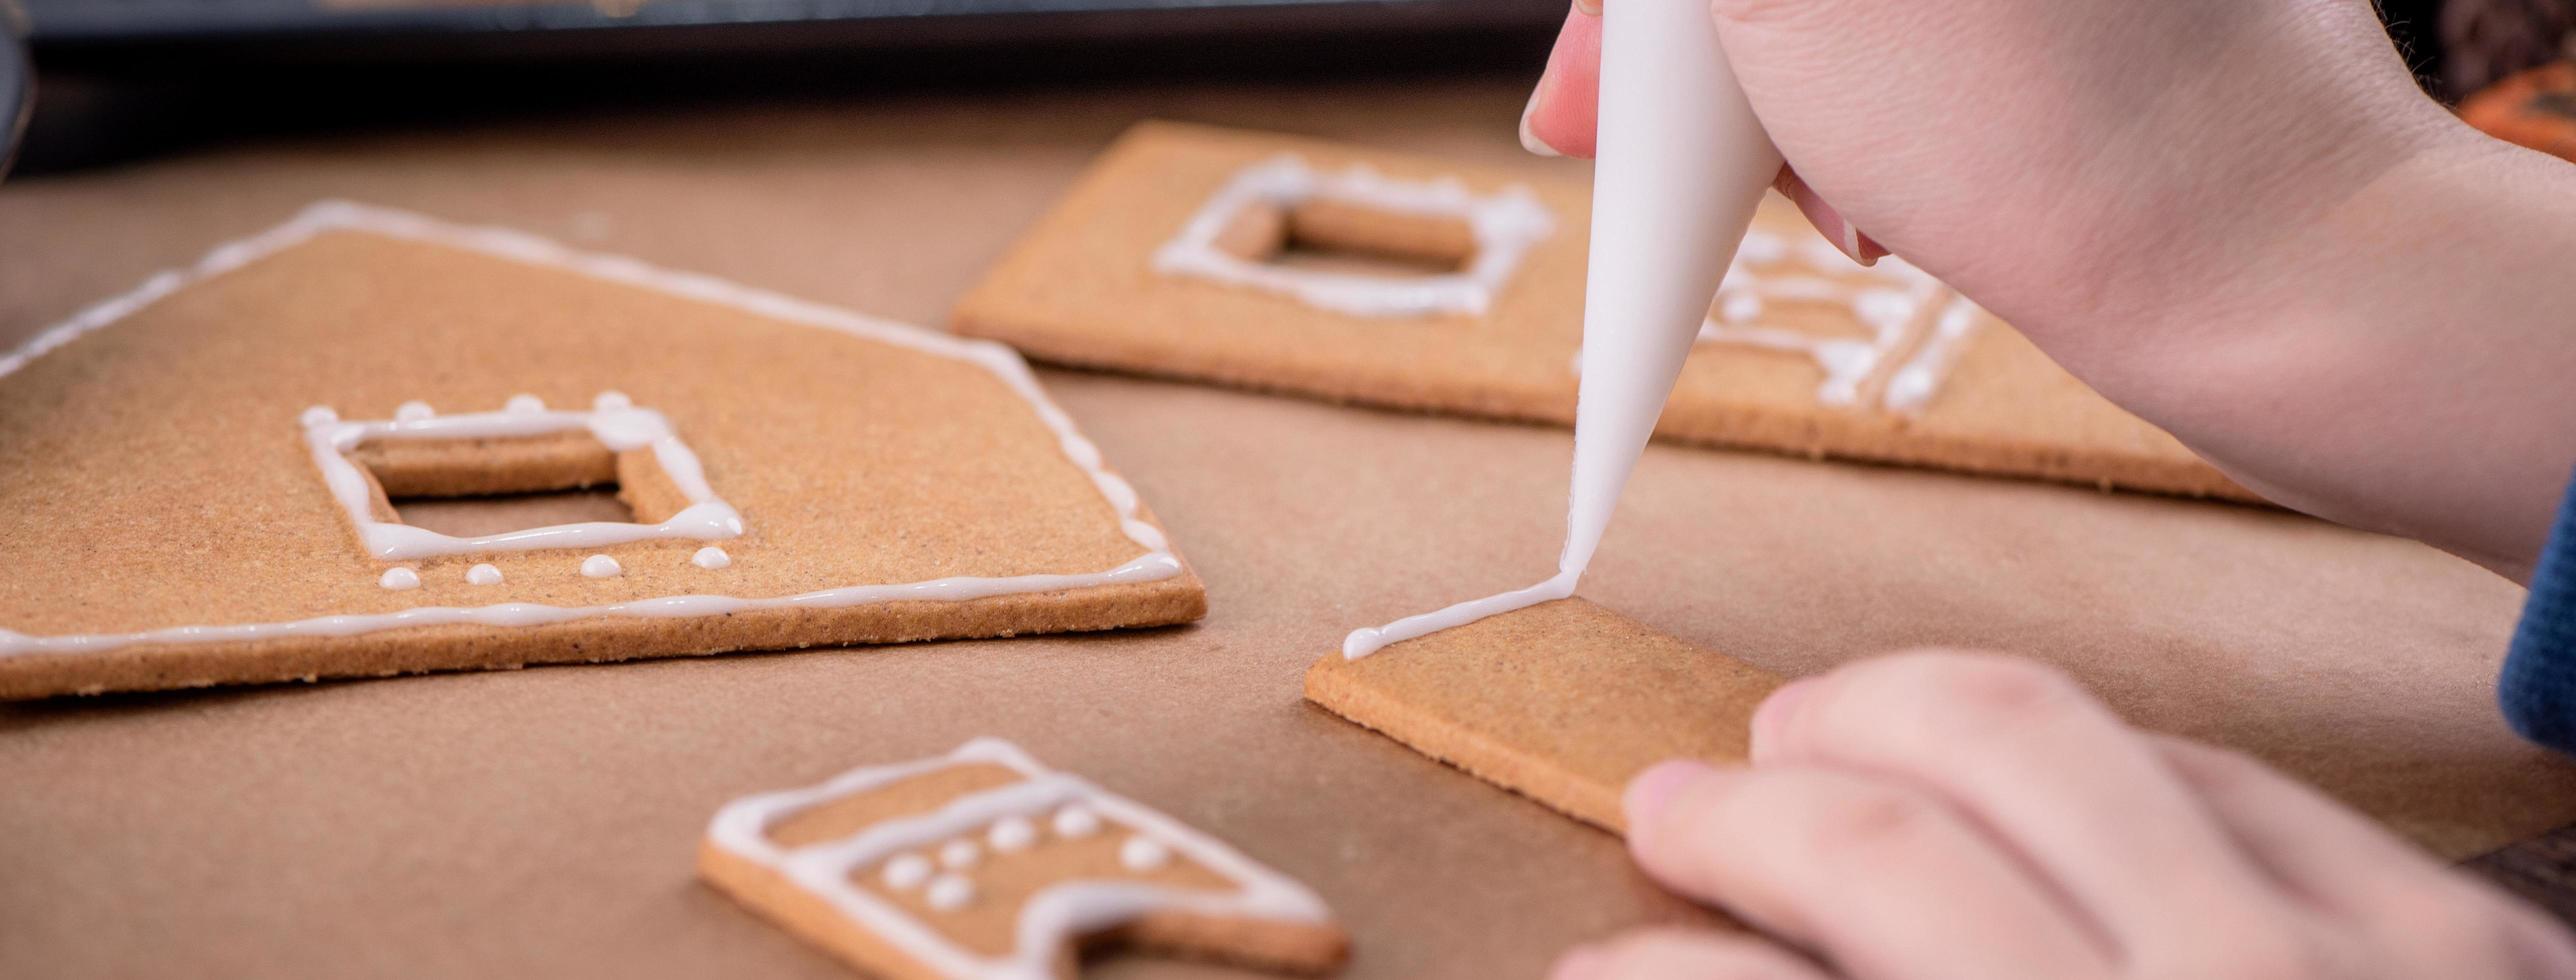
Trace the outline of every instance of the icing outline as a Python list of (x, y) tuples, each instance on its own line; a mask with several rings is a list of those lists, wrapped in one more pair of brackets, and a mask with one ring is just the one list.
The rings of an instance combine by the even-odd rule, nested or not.
[[(1700, 328), (1697, 344), (1723, 343), (1808, 355), (1826, 375), (1816, 392), (1818, 403), (1837, 407), (1858, 404), (1866, 381), (1880, 374), (1889, 356), (1920, 340), (1912, 356), (1888, 372), (1877, 406), (1903, 415), (1918, 412), (1936, 395), (1967, 338), (1976, 330), (1980, 309), (1974, 302), (1897, 256), (1885, 256), (1874, 266), (1860, 266), (1819, 238), (1794, 247), (1777, 234), (1756, 227), (1747, 233), (1720, 286), (1711, 315)], [(1761, 324), (1762, 313), (1774, 302), (1842, 304), (1873, 333), (1869, 340), (1819, 335)], [(1817, 274), (1776, 274), (1761, 270), (1791, 264), (1793, 260), (1814, 270), (1857, 274), (1874, 281), (1858, 287)], [(1926, 326), (1925, 311), (1939, 310)]]
[[(1022, 357), (1004, 344), (953, 336), (755, 288), (708, 275), (665, 269), (632, 258), (579, 251), (537, 236), (509, 229), (455, 225), (407, 212), (333, 200), (311, 204), (286, 222), (252, 236), (218, 245), (189, 268), (156, 273), (136, 288), (77, 312), (0, 357), (0, 378), (15, 372), (36, 358), (134, 314), (187, 286), (217, 277), (332, 231), (353, 231), (461, 250), (729, 308), (780, 321), (838, 331), (865, 340), (966, 362), (985, 369), (1026, 402), (1057, 439), (1060, 451), (1086, 474), (1120, 519), (1121, 530), (1145, 551), (1111, 569), (1094, 572), (993, 577), (959, 576), (905, 583), (861, 584), (759, 599), (699, 594), (664, 595), (602, 605), (564, 606), (519, 602), (477, 606), (424, 606), (389, 613), (329, 615), (285, 622), (178, 626), (122, 633), (31, 636), (0, 627), (0, 656), (92, 652), (142, 644), (187, 644), (302, 636), (350, 636), (409, 626), (460, 624), (524, 627), (608, 616), (691, 618), (765, 609), (834, 608), (893, 601), (947, 601), (1159, 581), (1180, 575), (1183, 567), (1160, 531), (1140, 518), (1140, 500), (1131, 484), (1104, 467), (1098, 450), (1045, 393)], [(310, 409), (302, 417), (308, 429), (330, 415), (327, 409)], [(629, 408), (626, 398), (602, 396), (601, 408)]]
[[(699, 459), (658, 411), (614, 403), (603, 397), (601, 406), (589, 412), (549, 411), (524, 405), (495, 412), (436, 416), (419, 402), (407, 403), (394, 420), (342, 421), (319, 405), (304, 412), (305, 435), (316, 465), (366, 551), (377, 560), (394, 561), (466, 554), (594, 547), (658, 539), (728, 540), (745, 534), (744, 520), (709, 486)], [(371, 508), (377, 492), (348, 454), (363, 443), (391, 440), (472, 439), (537, 436), (585, 429), (612, 453), (649, 449), (660, 467), (689, 505), (660, 523), (592, 522), (552, 525), (461, 539), (398, 521), (379, 521)]]
[[(1311, 890), (1200, 831), (1068, 773), (1048, 769), (1013, 743), (981, 736), (943, 756), (892, 765), (855, 768), (814, 786), (743, 797), (722, 807), (708, 826), (707, 837), (716, 847), (779, 875), (856, 924), (942, 975), (991, 980), (1053, 980), (1059, 951), (1079, 936), (1131, 920), (1144, 912), (1169, 909), (1204, 915), (1316, 924), (1330, 922), (1330, 911)], [(1186, 857), (1234, 885), (1232, 893), (1181, 889), (1129, 881), (1063, 880), (1031, 894), (1020, 910), (1012, 953), (985, 958), (959, 946), (909, 912), (853, 883), (853, 872), (878, 861), (895, 861), (1009, 818), (1031, 819), (1066, 805), (1078, 805), (1177, 855)], [(963, 763), (1000, 764), (1026, 777), (1022, 781), (964, 794), (931, 812), (873, 823), (843, 838), (791, 848), (780, 847), (766, 836), (771, 826), (807, 808)]]
[[(1516, 184), (1492, 195), (1476, 195), (1454, 178), (1419, 181), (1390, 178), (1362, 164), (1326, 174), (1294, 154), (1282, 154), (1240, 170), (1214, 193), (1152, 257), (1152, 269), (1165, 275), (1192, 276), (1226, 284), (1282, 294), (1319, 308), (1354, 316), (1391, 317), (1449, 314), (1483, 316), (1526, 254), (1554, 231), (1554, 219), (1528, 188)], [(1284, 208), (1320, 198), (1401, 214), (1466, 220), (1478, 245), (1464, 270), (1407, 279), (1285, 267), (1236, 255), (1217, 245), (1229, 223), (1247, 207), (1264, 203)]]

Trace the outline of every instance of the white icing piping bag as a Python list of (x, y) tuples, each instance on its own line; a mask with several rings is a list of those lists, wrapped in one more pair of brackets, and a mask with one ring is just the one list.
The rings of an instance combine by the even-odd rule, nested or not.
[(1542, 583), (1351, 632), (1342, 644), (1345, 659), (1361, 659), (1390, 644), (1571, 595), (1603, 536), (1628, 477), (1648, 441), (1761, 196), (1777, 175), (1783, 160), (1755, 118), (1720, 46), (1704, 0), (1614, 0), (1605, 6), (1595, 178), (1576, 440), (1565, 545), (1557, 574)]
[(1633, 468), (1645, 447), (1762, 195), (1783, 163), (1736, 81), (1703, 0), (1615, 0), (1604, 7), (1597, 147), (1576, 440), (1566, 540), (1558, 569), (1568, 591), (1589, 565)]

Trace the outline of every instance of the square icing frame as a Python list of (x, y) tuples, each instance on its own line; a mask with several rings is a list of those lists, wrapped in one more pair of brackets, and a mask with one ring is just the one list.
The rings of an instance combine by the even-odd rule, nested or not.
[[(1359, 316), (1484, 315), (1532, 247), (1554, 233), (1554, 219), (1527, 187), (1515, 186), (1480, 196), (1452, 177), (1421, 181), (1387, 177), (1362, 164), (1327, 173), (1289, 152), (1246, 166), (1215, 191), (1174, 237), (1153, 252), (1153, 268), (1160, 274), (1197, 277), (1223, 284), (1281, 294), (1330, 312)], [(1238, 255), (1218, 245), (1229, 223), (1247, 208), (1265, 203), (1287, 209), (1308, 200), (1328, 200), (1404, 215), (1466, 221), (1477, 246), (1465, 266), (1457, 272), (1407, 278), (1285, 267)]]
[[(386, 563), (436, 557), (552, 549), (595, 548), (648, 540), (687, 539), (711, 542), (738, 538), (747, 530), (741, 516), (707, 483), (700, 460), (658, 411), (637, 407), (620, 393), (601, 394), (591, 410), (584, 412), (547, 410), (541, 405), (517, 402), (503, 411), (343, 422), (327, 406), (308, 409), (300, 420), (317, 469), (366, 553)], [(463, 539), (401, 522), (378, 520), (372, 506), (380, 492), (348, 454), (361, 444), (385, 439), (496, 438), (536, 436), (586, 430), (613, 453), (649, 449), (662, 470), (689, 503), (681, 511), (658, 523), (600, 521), (550, 525)]]

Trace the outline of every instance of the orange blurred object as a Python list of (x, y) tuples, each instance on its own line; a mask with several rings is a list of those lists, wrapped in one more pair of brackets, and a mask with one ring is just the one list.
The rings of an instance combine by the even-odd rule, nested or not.
[(2461, 117), (2475, 127), (2499, 138), (2576, 162), (2576, 62), (2561, 61), (2508, 76), (2465, 100), (2458, 109)]

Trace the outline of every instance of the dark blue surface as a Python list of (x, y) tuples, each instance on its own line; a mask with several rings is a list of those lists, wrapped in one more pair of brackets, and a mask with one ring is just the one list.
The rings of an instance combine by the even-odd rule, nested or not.
[(2506, 719), (2524, 737), (2563, 752), (2576, 754), (2576, 484), (2570, 484), (2553, 531), (2535, 567), (2528, 599), (2499, 678), (2498, 697)]

